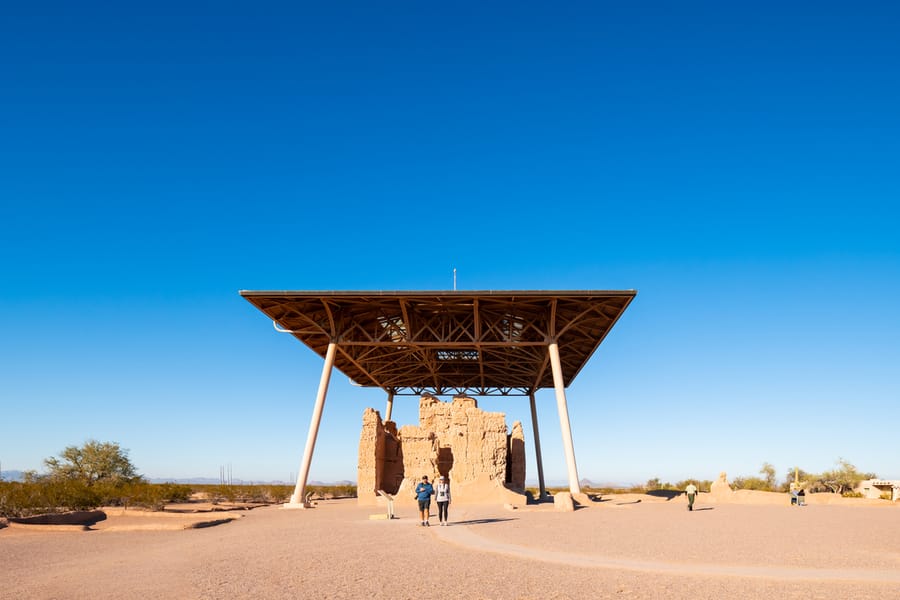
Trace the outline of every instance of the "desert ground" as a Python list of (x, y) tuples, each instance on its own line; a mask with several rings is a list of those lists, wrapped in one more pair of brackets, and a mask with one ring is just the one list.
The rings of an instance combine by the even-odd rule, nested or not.
[[(413, 507), (398, 506), (395, 520), (369, 518), (383, 509), (358, 506), (354, 499), (321, 501), (310, 510), (289, 510), (273, 506), (244, 511), (197, 514), (116, 512), (87, 530), (69, 526), (14, 525), (0, 530), (0, 599), (203, 598), (448, 598), (523, 599), (602, 598), (900, 598), (900, 503), (844, 502), (812, 498), (809, 507), (790, 507), (784, 495), (736, 497), (732, 502), (717, 502), (702, 493), (693, 513), (681, 497), (670, 499), (640, 495), (614, 495), (574, 512), (556, 512), (551, 503), (511, 510), (497, 505), (451, 506), (451, 526), (420, 527)], [(233, 520), (211, 527), (189, 528), (227, 519)]]

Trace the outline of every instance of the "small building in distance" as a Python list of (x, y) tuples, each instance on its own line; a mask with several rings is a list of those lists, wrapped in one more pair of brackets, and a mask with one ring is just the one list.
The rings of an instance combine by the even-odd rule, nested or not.
[(869, 479), (861, 482), (857, 488), (857, 492), (861, 493), (865, 498), (876, 499), (880, 498), (885, 495), (889, 494), (891, 501), (895, 501), (900, 500), (900, 480)]

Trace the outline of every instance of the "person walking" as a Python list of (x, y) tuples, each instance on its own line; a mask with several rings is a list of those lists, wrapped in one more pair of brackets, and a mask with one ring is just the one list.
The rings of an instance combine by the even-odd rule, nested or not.
[(448, 508), (451, 500), (450, 493), (450, 486), (445, 476), (441, 475), (437, 484), (436, 485), (436, 500), (438, 507), (440, 526), (446, 526), (448, 519)]
[(429, 483), (428, 476), (423, 476), (421, 482), (415, 487), (415, 493), (418, 503), (422, 526), (430, 527), (429, 518), (431, 496), (434, 495), (434, 487)]
[(693, 483), (689, 483), (685, 488), (685, 492), (687, 496), (688, 502), (688, 510), (692, 512), (695, 499), (698, 492), (697, 487)]

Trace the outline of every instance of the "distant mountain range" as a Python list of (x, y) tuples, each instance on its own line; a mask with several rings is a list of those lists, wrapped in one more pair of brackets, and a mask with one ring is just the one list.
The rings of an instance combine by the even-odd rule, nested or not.
[(0, 471), (0, 480), (5, 481), (21, 481), (24, 477), (24, 472), (17, 470), (7, 470), (3, 471)]
[[(149, 483), (168, 483), (185, 484), (208, 485), (217, 485), (221, 483), (220, 478), (198, 477), (192, 477), (188, 478), (148, 478)], [(289, 482), (278, 480), (270, 480), (266, 481), (258, 480), (246, 480), (233, 478), (231, 484), (236, 485), (295, 485), (293, 481)], [(25, 472), (17, 470), (3, 470), (0, 474), (0, 480), (5, 481), (23, 481)], [(311, 481), (307, 485), (319, 486), (356, 485), (354, 481), (342, 480), (335, 482), (327, 482)]]
[[(191, 478), (148, 478), (149, 483), (168, 483), (185, 484), (208, 485), (218, 485), (222, 483), (219, 478), (197, 477)], [(297, 482), (288, 482), (280, 480), (270, 480), (266, 481), (258, 480), (245, 480), (237, 478), (232, 478), (231, 483), (234, 485), (293, 485)], [(309, 481), (307, 485), (314, 486), (356, 485), (356, 482), (345, 480), (334, 482)]]
[(579, 483), (582, 488), (597, 489), (604, 489), (608, 488), (615, 489), (625, 489), (633, 487), (636, 484), (629, 482), (594, 482), (588, 479), (582, 479)]

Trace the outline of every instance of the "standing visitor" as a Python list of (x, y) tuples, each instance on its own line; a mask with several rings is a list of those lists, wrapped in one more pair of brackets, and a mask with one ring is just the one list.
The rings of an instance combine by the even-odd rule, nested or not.
[(448, 519), (448, 508), (450, 501), (450, 487), (445, 476), (441, 475), (436, 486), (436, 498), (439, 514), (439, 521), (441, 526), (446, 526)]
[(418, 503), (422, 526), (430, 526), (429, 520), (430, 504), (431, 496), (434, 495), (434, 487), (430, 484), (427, 476), (423, 476), (421, 482), (415, 487), (415, 493)]
[(691, 511), (693, 510), (693, 506), (698, 489), (693, 483), (689, 483), (685, 488), (685, 492), (687, 496), (688, 502), (688, 510)]

